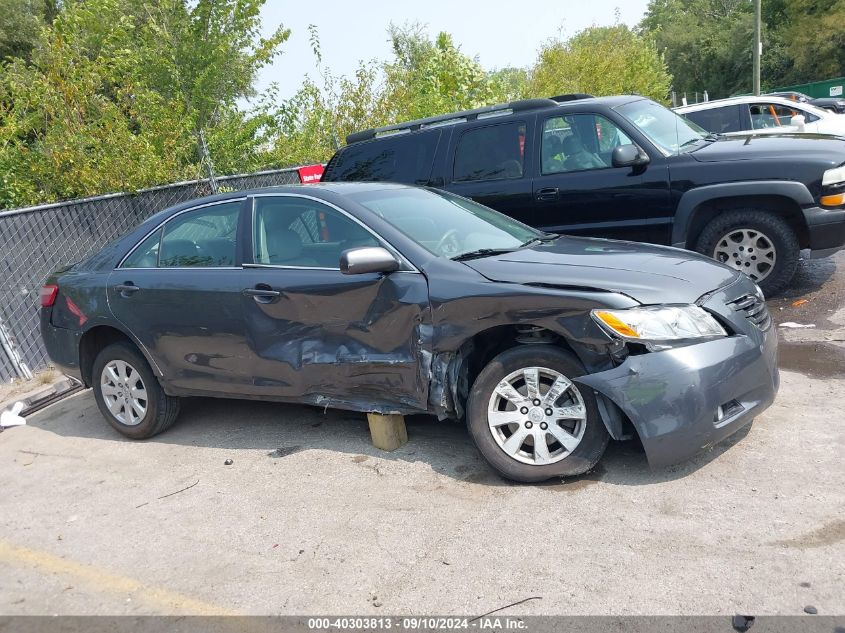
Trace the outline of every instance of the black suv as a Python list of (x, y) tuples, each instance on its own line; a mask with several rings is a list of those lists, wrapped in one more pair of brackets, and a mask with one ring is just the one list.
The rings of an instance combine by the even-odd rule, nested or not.
[(549, 99), (532, 99), (456, 113), (351, 134), (326, 166), (323, 181), (392, 181), (441, 188), (474, 199), (544, 231), (652, 242), (697, 250), (747, 273), (770, 295), (782, 289), (795, 273), (800, 249), (811, 249), (813, 258), (829, 255), (845, 246), (845, 141), (823, 135), (723, 137), (709, 133), (653, 101), (636, 95), (595, 98), (584, 95), (566, 95)]

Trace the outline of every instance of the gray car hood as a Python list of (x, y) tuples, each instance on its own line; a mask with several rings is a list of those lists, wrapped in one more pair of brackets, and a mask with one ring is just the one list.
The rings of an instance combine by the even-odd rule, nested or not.
[(740, 273), (701, 255), (675, 248), (601, 239), (567, 237), (563, 236), (553, 242), (520, 249), (516, 251), (463, 262), (491, 281), (537, 285), (590, 288), (622, 293), (643, 304), (676, 303), (693, 303), (704, 294), (731, 283)]

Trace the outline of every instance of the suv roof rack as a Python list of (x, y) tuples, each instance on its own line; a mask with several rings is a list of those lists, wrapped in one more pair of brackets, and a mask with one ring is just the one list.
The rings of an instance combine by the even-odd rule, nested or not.
[(555, 99), (536, 98), (522, 100), (440, 115), (382, 127), (369, 129), (348, 135), (346, 139), (348, 145), (382, 136), (405, 133), (431, 127), (455, 124), (478, 119), (499, 116), (503, 116), (517, 112), (539, 109), (558, 105)]
[(595, 98), (594, 96), (589, 94), (583, 93), (571, 93), (569, 94), (564, 94), (550, 97), (550, 99), (558, 103), (560, 103), (577, 100)]

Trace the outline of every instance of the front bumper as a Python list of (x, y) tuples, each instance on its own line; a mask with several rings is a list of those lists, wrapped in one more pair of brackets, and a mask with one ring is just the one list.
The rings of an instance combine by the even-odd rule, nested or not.
[(809, 248), (811, 249), (813, 258), (825, 257), (845, 248), (845, 209), (826, 209), (818, 207), (804, 208), (804, 215), (807, 223), (809, 238)]
[(615, 403), (628, 417), (635, 427), (644, 446), (651, 467), (660, 467), (680, 462), (726, 438), (747, 424), (773, 402), (779, 385), (779, 375), (777, 367), (777, 334), (772, 326), (766, 331), (750, 331), (746, 333), (679, 348), (628, 357), (624, 363), (614, 369), (581, 377), (577, 381), (590, 387)]

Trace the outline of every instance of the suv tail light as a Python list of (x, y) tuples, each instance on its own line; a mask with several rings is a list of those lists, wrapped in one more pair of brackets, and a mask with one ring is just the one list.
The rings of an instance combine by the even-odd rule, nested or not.
[(46, 284), (40, 288), (40, 300), (41, 306), (45, 308), (53, 306), (58, 292), (58, 286), (53, 284)]

